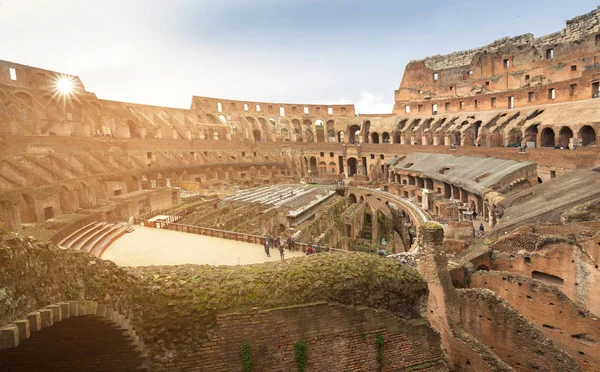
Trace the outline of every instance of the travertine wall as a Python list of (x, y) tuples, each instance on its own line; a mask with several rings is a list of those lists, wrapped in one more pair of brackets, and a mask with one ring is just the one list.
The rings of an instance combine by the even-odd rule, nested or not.
[[(531, 34), (498, 40), (487, 46), (442, 56), (438, 55), (423, 60), (410, 62), (406, 68), (400, 87), (395, 93), (394, 114), (429, 114), (433, 111), (440, 113), (490, 110), (496, 108), (510, 108), (509, 97), (513, 97), (513, 107), (536, 106), (542, 104), (575, 101), (597, 97), (598, 87), (593, 85), (600, 75), (600, 70), (597, 65), (599, 56), (600, 9), (596, 9), (589, 13), (567, 21), (567, 27), (561, 31), (535, 39)], [(548, 90), (555, 89), (554, 97)], [(405, 107), (410, 105), (410, 111)]]

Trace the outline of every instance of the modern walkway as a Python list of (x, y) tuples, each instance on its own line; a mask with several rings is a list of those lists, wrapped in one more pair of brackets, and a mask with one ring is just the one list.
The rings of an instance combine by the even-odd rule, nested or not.
[[(280, 260), (278, 250), (271, 250), (271, 257), (267, 258), (262, 246), (254, 244), (167, 230), (138, 226), (134, 226), (135, 231), (125, 235), (114, 242), (103, 254), (102, 259), (110, 260), (121, 266), (173, 265), (188, 264), (233, 265), (239, 264), (243, 265)], [(291, 252), (286, 249), (285, 258), (305, 256), (302, 252)]]

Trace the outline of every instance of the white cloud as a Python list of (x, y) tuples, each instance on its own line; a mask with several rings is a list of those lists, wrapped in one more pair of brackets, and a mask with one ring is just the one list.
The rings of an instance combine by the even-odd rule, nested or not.
[(388, 114), (392, 112), (394, 103), (389, 101), (385, 98), (380, 95), (376, 95), (368, 91), (361, 91), (360, 98), (356, 104), (355, 103), (356, 112), (362, 114)]

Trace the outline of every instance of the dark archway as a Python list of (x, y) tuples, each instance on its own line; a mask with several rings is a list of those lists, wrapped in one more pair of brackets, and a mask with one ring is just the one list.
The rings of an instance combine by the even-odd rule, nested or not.
[(311, 157), (310, 160), (310, 170), (312, 174), (313, 175), (317, 175), (318, 171), (317, 164), (317, 160), (315, 157)]
[(579, 132), (579, 137), (581, 140), (582, 146), (595, 146), (596, 144), (596, 134), (594, 129), (590, 126), (586, 125), (581, 128)]
[(571, 138), (573, 138), (573, 132), (568, 126), (564, 126), (560, 129), (559, 134), (559, 141), (558, 145), (564, 148), (568, 148), (570, 141)]
[(350, 202), (355, 204), (357, 203), (357, 199), (355, 195), (353, 194), (349, 194), (349, 198)]
[(348, 176), (350, 177), (355, 175), (356, 173), (357, 175), (358, 166), (358, 162), (356, 158), (351, 158), (353, 157), (347, 159), (349, 160), (347, 161), (348, 165)]
[(260, 142), (261, 140), (261, 135), (260, 130), (254, 130), (253, 133), (254, 139), (256, 142)]
[(525, 134), (525, 141), (527, 146), (527, 143), (532, 143), (535, 145), (532, 147), (537, 147), (537, 139), (539, 123), (531, 126), (526, 129)]
[(478, 266), (477, 269), (478, 270), (489, 271), (489, 267), (486, 265), (484, 264), (482, 264)]
[(349, 143), (354, 144), (359, 142), (359, 139), (357, 135), (357, 132), (360, 132), (360, 127), (357, 125), (352, 125), (349, 129)]
[(372, 136), (371, 141), (374, 144), (379, 144), (379, 134), (377, 132), (373, 132), (371, 138)]
[(390, 142), (390, 137), (389, 133), (385, 132), (382, 135), (382, 143), (385, 144), (389, 144)]
[(131, 120), (127, 121), (127, 126), (128, 124), (130, 134), (130, 138), (140, 138), (142, 137), (141, 134), (139, 127), (136, 123)]
[(519, 128), (514, 128), (510, 130), (508, 137), (508, 147), (520, 147), (522, 142), (522, 132)]
[(553, 129), (551, 128), (544, 128), (541, 134), (541, 147), (554, 147), (555, 145), (555, 134)]
[(133, 340), (124, 330), (116, 327), (113, 322), (100, 317), (89, 316), (74, 316), (55, 323), (51, 326), (32, 333), (30, 337), (20, 341), (19, 346), (8, 349), (3, 349), (0, 355), (0, 363), (2, 370), (11, 371), (115, 371), (147, 371), (147, 365), (140, 352), (132, 346)]

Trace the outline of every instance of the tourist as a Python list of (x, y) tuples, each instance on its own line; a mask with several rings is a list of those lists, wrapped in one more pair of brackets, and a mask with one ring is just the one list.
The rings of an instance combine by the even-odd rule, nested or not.
[(484, 227), (482, 222), (479, 227), (479, 230), (483, 235), (484, 231)]
[(281, 260), (284, 260), (284, 243), (283, 239), (281, 239), (281, 243), (279, 247), (280, 256)]
[(265, 252), (268, 258), (269, 256), (270, 258), (270, 252), (268, 238), (265, 238), (264, 246)]
[(383, 257), (387, 255), (385, 250), (381, 247), (377, 250), (377, 254), (381, 257)]
[(473, 219), (476, 219), (477, 217), (477, 213), (474, 209), (473, 214)]
[(321, 244), (317, 244), (316, 249), (316, 253), (320, 253), (322, 250), (321, 246), (319, 245)]

